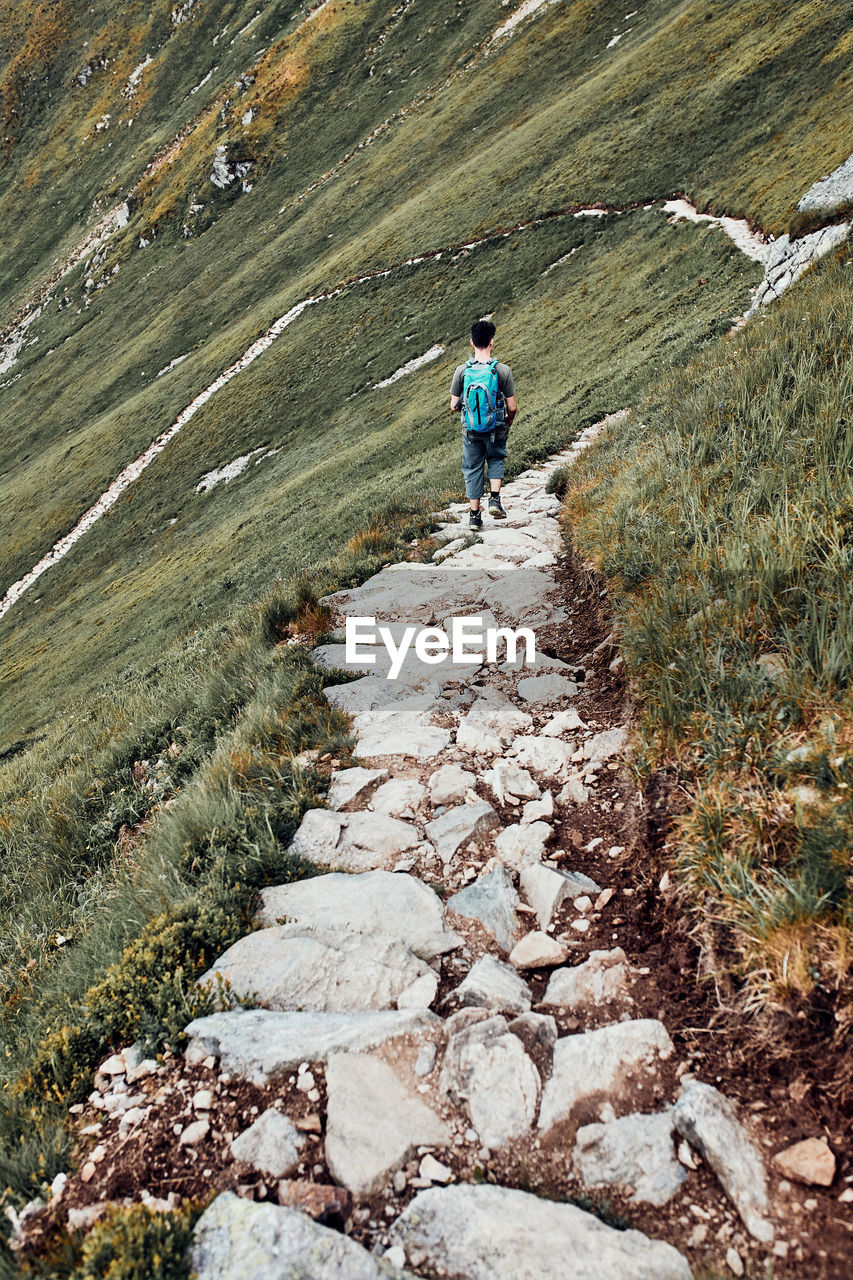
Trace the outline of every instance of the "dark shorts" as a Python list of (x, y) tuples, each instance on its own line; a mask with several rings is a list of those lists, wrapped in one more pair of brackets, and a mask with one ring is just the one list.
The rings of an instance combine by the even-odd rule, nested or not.
[(494, 429), (493, 433), (474, 434), (463, 429), (462, 438), (463, 445), (462, 464), (467, 499), (477, 499), (482, 497), (484, 492), (484, 470), (489, 479), (503, 478), (505, 469), (505, 460), (509, 427), (505, 426)]

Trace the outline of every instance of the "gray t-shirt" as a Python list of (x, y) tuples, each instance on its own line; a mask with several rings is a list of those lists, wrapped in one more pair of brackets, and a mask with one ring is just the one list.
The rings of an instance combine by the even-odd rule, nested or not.
[[(515, 396), (515, 387), (513, 377), (509, 366), (499, 362), (496, 368), (499, 392), (504, 398)], [(462, 364), (457, 367), (453, 376), (450, 392), (452, 396), (461, 397), (463, 388), (463, 378), (466, 366)]]

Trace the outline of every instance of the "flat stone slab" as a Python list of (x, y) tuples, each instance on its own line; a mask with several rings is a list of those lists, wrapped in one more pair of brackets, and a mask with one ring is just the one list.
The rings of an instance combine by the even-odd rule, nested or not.
[(357, 715), (353, 726), (357, 735), (356, 754), (363, 758), (394, 756), (406, 756), (422, 759), (433, 758), (445, 750), (451, 739), (451, 730), (431, 724), (431, 718), (440, 708), (432, 696), (415, 696), (402, 699), (386, 706)]
[(326, 799), (327, 807), (332, 810), (340, 810), (360, 796), (375, 783), (387, 777), (387, 770), (354, 767), (349, 769), (333, 771), (331, 784)]
[(629, 969), (626, 956), (621, 947), (610, 950), (594, 950), (583, 964), (557, 970), (552, 976), (542, 1000), (545, 1004), (563, 1007), (574, 1013), (626, 1001), (628, 997)]
[(472, 883), (447, 900), (447, 908), (466, 918), (477, 920), (495, 939), (500, 947), (506, 952), (511, 951), (519, 925), (516, 911), (518, 895), (509, 872), (504, 867), (499, 867), (481, 875)]
[(279, 886), (272, 886), (261, 891), (261, 907), (256, 917), (258, 924), (271, 926), (287, 916), (289, 923), (281, 927), (294, 936), (314, 930), (364, 934), (379, 940), (394, 940), (404, 943), (418, 958), (430, 960), (461, 945), (461, 938), (445, 926), (443, 906), (436, 893), (416, 877), (406, 874), (377, 870), (356, 875), (333, 873)]
[(456, 806), (450, 809), (426, 825), (426, 833), (434, 845), (443, 862), (448, 864), (460, 847), (485, 836), (499, 825), (499, 819), (491, 805), (484, 801)]
[(393, 778), (379, 786), (372, 798), (372, 807), (375, 812), (383, 813), (396, 818), (405, 816), (412, 817), (414, 811), (426, 796), (426, 789), (416, 778)]
[(412, 1266), (427, 1266), (432, 1275), (440, 1266), (446, 1274), (466, 1280), (632, 1280), (691, 1280), (687, 1260), (671, 1245), (650, 1239), (637, 1230), (618, 1231), (573, 1205), (553, 1202), (518, 1190), (486, 1185), (456, 1185), (420, 1191), (392, 1227), (391, 1240), (403, 1247)]
[(696, 1080), (682, 1085), (682, 1093), (674, 1107), (674, 1121), (677, 1131), (700, 1152), (715, 1173), (726, 1193), (733, 1202), (750, 1234), (763, 1243), (768, 1243), (774, 1238), (774, 1227), (767, 1217), (769, 1210), (763, 1161), (759, 1151), (738, 1119), (734, 1105), (718, 1089)]
[(446, 1051), (438, 1086), (455, 1104), (465, 1106), (482, 1144), (492, 1149), (498, 1148), (529, 1130), (535, 1119), (541, 1085), (538, 1071), (517, 1036), (509, 1031), (504, 1017), (492, 1017), (467, 1026), (451, 1035)]
[(578, 687), (576, 683), (564, 676), (554, 673), (549, 673), (536, 676), (522, 678), (518, 683), (517, 690), (520, 697), (533, 705), (538, 706), (559, 702), (577, 695)]
[(293, 936), (288, 926), (275, 926), (240, 937), (198, 981), (216, 990), (218, 980), (225, 980), (231, 993), (239, 997), (253, 997), (268, 1009), (334, 1012), (390, 1009), (424, 976), (437, 981), (434, 971), (399, 941), (333, 931)]
[(262, 1087), (272, 1079), (295, 1069), (303, 1062), (325, 1062), (332, 1052), (363, 1052), (397, 1036), (421, 1033), (428, 1035), (440, 1026), (440, 1020), (427, 1009), (339, 1013), (284, 1012), (236, 1009), (193, 1020), (185, 1029), (189, 1042), (186, 1052), (188, 1063), (200, 1062), (210, 1055), (218, 1060), (223, 1073), (244, 1078)]
[(404, 1273), (377, 1259), (349, 1237), (317, 1223), (296, 1209), (244, 1199), (229, 1191), (222, 1193), (209, 1205), (196, 1224), (189, 1252), (189, 1265), (198, 1280), (291, 1280), (403, 1280)]
[(322, 809), (313, 809), (306, 812), (289, 848), (290, 852), (315, 864), (338, 867), (344, 870), (363, 871), (383, 868), (390, 869), (402, 853), (417, 846), (421, 841), (417, 828), (411, 824), (381, 813), (362, 811), (351, 813), (336, 813)]
[(652, 1083), (657, 1076), (660, 1061), (669, 1058), (675, 1049), (663, 1024), (652, 1018), (617, 1023), (584, 1033), (560, 1038), (555, 1044), (552, 1075), (544, 1090), (538, 1123), (541, 1130), (548, 1131), (556, 1124), (571, 1117), (577, 1107), (586, 1102), (609, 1102), (615, 1110), (628, 1114), (634, 1104), (636, 1085)]
[(632, 1114), (608, 1122), (583, 1126), (578, 1130), (572, 1158), (576, 1172), (587, 1187), (615, 1185), (632, 1188), (631, 1201), (663, 1205), (675, 1195), (687, 1177), (687, 1171), (679, 1162), (675, 1155), (673, 1114), (671, 1109), (656, 1114)]
[(453, 992), (462, 1005), (471, 1005), (499, 1012), (519, 1014), (529, 1012), (531, 1005), (531, 995), (527, 985), (513, 968), (486, 953), (477, 960), (462, 983)]
[(369, 1195), (382, 1190), (392, 1172), (414, 1155), (419, 1145), (442, 1146), (451, 1140), (451, 1132), (443, 1120), (418, 1097), (408, 1092), (387, 1064), (369, 1055), (332, 1054), (327, 1061), (326, 1078), (328, 1101), (325, 1147), (327, 1163), (333, 1178), (356, 1195)]

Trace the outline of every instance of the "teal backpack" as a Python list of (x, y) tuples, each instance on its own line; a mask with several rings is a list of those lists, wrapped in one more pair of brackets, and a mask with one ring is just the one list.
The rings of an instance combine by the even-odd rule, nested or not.
[(498, 359), (493, 359), (486, 363), (477, 362), (470, 356), (464, 370), (461, 403), (463, 426), (470, 432), (478, 434), (491, 433), (505, 421), (503, 396), (499, 395), (497, 373)]

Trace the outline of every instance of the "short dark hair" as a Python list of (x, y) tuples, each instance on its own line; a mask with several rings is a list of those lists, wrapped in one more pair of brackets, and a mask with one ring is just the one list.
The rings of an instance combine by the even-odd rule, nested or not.
[(494, 337), (496, 330), (496, 326), (490, 320), (484, 319), (479, 319), (472, 324), (471, 334), (471, 338), (475, 346), (480, 349), (486, 348)]

